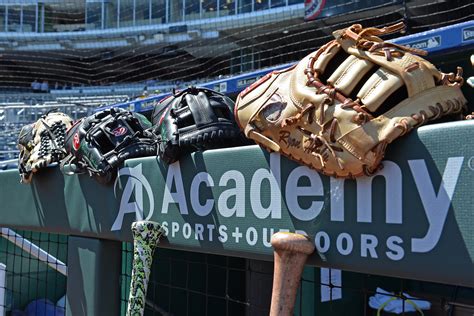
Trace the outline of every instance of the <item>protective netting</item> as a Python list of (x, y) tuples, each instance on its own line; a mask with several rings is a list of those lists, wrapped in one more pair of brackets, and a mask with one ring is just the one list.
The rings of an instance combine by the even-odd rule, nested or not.
[[(58, 110), (65, 113), (75, 120), (90, 115), (95, 107), (87, 104), (72, 105), (52, 104), (50, 103), (45, 105), (31, 106), (15, 105), (11, 105), (0, 108), (0, 161), (5, 160), (0, 166), (0, 170), (3, 169), (16, 168), (19, 150), (17, 146), (18, 138), (21, 128), (25, 125), (36, 121), (50, 111)], [(91, 102), (89, 100), (85, 102)]]
[(60, 316), (65, 314), (66, 274), (67, 244), (67, 236), (45, 233), (39, 233), (28, 231), (16, 231), (6, 228), (1, 228), (0, 239), (0, 315), (53, 315)]
[(74, 1), (70, 0), (38, 2), (31, 0), (0, 5), (0, 31), (9, 31), (0, 33), (0, 87), (3, 92), (20, 92), (28, 94), (16, 97), (32, 99), (38, 94), (45, 94), (45, 99), (72, 94), (114, 94), (137, 95), (146, 87), (148, 92), (168, 90), (173, 87), (276, 65), (296, 61), (331, 38), (331, 31), (361, 22), (364, 26), (382, 26), (402, 21), (407, 24), (407, 35), (473, 19), (474, 5), (473, 1), (399, 0), (386, 1), (376, 0), (352, 1), (347, 0), (325, 1), (319, 16), (313, 21), (304, 21), (305, 10), (303, 0), (146, 0)]
[[(273, 263), (269, 262), (239, 258), (179, 251), (159, 248), (155, 253), (147, 295), (145, 315), (191, 315), (195, 316), (208, 315), (269, 315), (273, 273)], [(385, 309), (380, 315), (394, 315), (384, 311), (398, 309), (400, 315), (415, 315), (413, 302), (421, 309), (429, 305), (429, 310), (423, 309), (424, 315), (461, 315), (474, 312), (474, 289), (424, 282), (363, 274), (332, 269), (325, 269), (306, 267), (303, 274), (295, 306), (295, 315), (301, 316), (310, 315), (376, 315), (378, 307), (387, 302)], [(132, 244), (124, 243), (122, 255), (121, 294), (121, 314), (125, 316), (132, 265)]]
[[(234, 258), (160, 249), (157, 249), (152, 267), (145, 315), (244, 315), (248, 304), (245, 297), (245, 266), (246, 260), (239, 258)], [(132, 244), (124, 244), (121, 284), (121, 308), (122, 314), (126, 312), (132, 265)]]
[[(304, 0), (105, 0), (89, 1), (65, 0), (14, 0), (0, 5), (0, 160), (15, 159), (17, 155), (16, 140), (20, 127), (37, 119), (47, 109), (69, 107), (73, 118), (89, 115), (94, 107), (134, 100), (138, 97), (170, 91), (174, 88), (181, 88), (297, 61), (332, 38), (332, 31), (356, 23), (380, 27), (402, 21), (407, 24), (406, 33), (393, 36), (408, 35), (470, 20), (474, 17), (474, 3), (470, 1), (404, 0), (312, 1), (321, 5), (321, 10), (314, 20), (305, 21)], [(474, 75), (469, 60), (473, 48), (455, 50), (427, 57), (445, 72), (455, 71), (457, 65), (463, 66), (466, 78)], [(241, 90), (252, 82), (237, 82)], [(0, 165), (0, 169), (11, 167), (12, 162)], [(465, 85), (465, 93), (470, 99), (472, 94)], [(38, 111), (37, 104), (45, 107)]]

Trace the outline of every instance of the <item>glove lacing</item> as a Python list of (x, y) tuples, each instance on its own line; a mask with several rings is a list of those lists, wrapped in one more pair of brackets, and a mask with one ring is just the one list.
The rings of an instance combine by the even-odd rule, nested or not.
[[(335, 32), (336, 40), (332, 41), (321, 47), (309, 61), (308, 65), (304, 72), (307, 77), (307, 86), (315, 86), (317, 94), (327, 94), (325, 100), (317, 107), (311, 103), (303, 107), (299, 113), (282, 121), (281, 128), (299, 122), (304, 115), (308, 113), (308, 121), (311, 125), (316, 110), (319, 123), (321, 128), (317, 135), (298, 126), (297, 128), (308, 136), (304, 145), (304, 151), (319, 158), (323, 171), (330, 156), (334, 158), (340, 169), (344, 170), (344, 161), (337, 156), (336, 152), (343, 152), (342, 148), (335, 145), (336, 141), (335, 134), (338, 123), (336, 118), (324, 123), (325, 105), (331, 106), (337, 100), (342, 103), (341, 108), (346, 109), (351, 108), (357, 112), (353, 118), (354, 122), (361, 125), (373, 119), (372, 114), (366, 111), (358, 97), (355, 101), (338, 92), (336, 88), (322, 83), (318, 78), (318, 74), (314, 67), (315, 62), (323, 52), (338, 44), (337, 39), (347, 37), (354, 39), (356, 48), (367, 50), (372, 53), (385, 56), (388, 61), (396, 57), (401, 57), (406, 52), (419, 55), (426, 55), (427, 51), (387, 42), (376, 36), (388, 34), (399, 31), (405, 27), (402, 21), (392, 26), (381, 28), (363, 28), (359, 23), (344, 30)], [(410, 126), (405, 118), (394, 125), (402, 130), (402, 135), (406, 133), (412, 128), (419, 126), (430, 120), (436, 119), (443, 115), (462, 111), (463, 105), (460, 100), (446, 101), (446, 111), (439, 102), (433, 106), (429, 106), (430, 114), (423, 110), (410, 116), (417, 122), (415, 126)], [(439, 84), (454, 86), (463, 84), (462, 67), (457, 67), (457, 73), (442, 74)], [(364, 165), (364, 173), (369, 176), (378, 171), (381, 166), (371, 170)], [(409, 72), (416, 70), (420, 64), (416, 62), (404, 68)], [(379, 153), (388, 145), (382, 141), (373, 151)], [(323, 135), (328, 130), (329, 142)]]
[[(321, 129), (316, 135), (300, 126), (296, 126), (302, 133), (308, 136), (304, 143), (303, 148), (306, 153), (310, 153), (319, 159), (322, 167), (324, 169), (330, 154), (335, 159), (338, 164), (339, 168), (344, 169), (344, 162), (336, 155), (336, 151), (340, 152), (344, 151), (339, 146), (333, 145), (336, 141), (335, 137), (335, 133), (337, 126), (337, 119), (335, 118), (323, 125), (324, 117), (324, 104), (333, 104), (333, 99), (327, 97), (324, 102), (321, 103), (318, 108), (319, 112), (319, 125), (323, 127)], [(312, 125), (315, 111), (317, 110), (314, 104), (311, 103), (306, 106), (298, 113), (295, 116), (284, 119), (281, 124), (281, 128), (292, 125), (300, 121), (301, 117), (308, 113), (308, 123)], [(329, 138), (332, 144), (330, 144), (322, 135), (327, 131), (329, 131)]]

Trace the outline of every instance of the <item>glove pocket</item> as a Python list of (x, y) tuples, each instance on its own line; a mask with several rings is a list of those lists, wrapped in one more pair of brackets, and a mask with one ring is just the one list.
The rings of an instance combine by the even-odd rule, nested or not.
[(236, 120), (246, 136), (261, 145), (272, 151), (280, 152), (280, 146), (278, 143), (281, 125), (285, 118), (295, 115), (300, 110), (291, 100), (289, 89), (289, 83), (291, 71), (285, 71), (269, 74), (267, 79), (261, 78), (262, 82), (252, 89), (243, 94), (239, 95), (236, 105), (235, 114)]
[[(288, 86), (288, 81), (289, 75), (294, 67), (292, 67), (279, 72), (271, 72), (258, 80), (239, 94), (235, 106), (234, 113), (237, 123), (242, 130), (245, 130), (247, 126), (262, 109), (280, 87), (283, 88), (284, 84)], [(288, 90), (288, 87), (284, 88)]]

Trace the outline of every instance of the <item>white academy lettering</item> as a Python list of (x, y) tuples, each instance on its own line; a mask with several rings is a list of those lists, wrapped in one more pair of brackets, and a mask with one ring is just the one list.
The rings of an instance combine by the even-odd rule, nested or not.
[(330, 238), (328, 234), (327, 233), (323, 231), (319, 231), (315, 236), (315, 244), (316, 248), (320, 253), (324, 253), (328, 251), (330, 247)]
[(263, 239), (262, 241), (264, 246), (268, 248), (272, 247), (271, 246), (271, 237), (274, 233), (274, 228), (269, 228), (271, 229), (265, 228), (263, 228)]
[(375, 235), (367, 234), (361, 234), (361, 247), (360, 249), (361, 253), (361, 257), (367, 257), (369, 253), (371, 258), (378, 258), (377, 251), (376, 253), (376, 248), (378, 244), (378, 240), (376, 236)]
[(218, 240), (223, 243), (227, 242), (228, 238), (227, 230), (227, 226), (223, 225), (220, 225), (218, 231), (219, 231), (219, 235)]
[(195, 213), (200, 216), (207, 216), (212, 210), (214, 206), (214, 199), (207, 199), (204, 205), (200, 204), (200, 184), (203, 183), (208, 187), (214, 187), (214, 182), (211, 176), (206, 172), (199, 172), (193, 179), (191, 184), (190, 195), (191, 205)]
[[(250, 199), (251, 209), (257, 218), (264, 219), (269, 216), (273, 219), (281, 219), (281, 196), (280, 155), (273, 152), (270, 156), (270, 169), (261, 168), (254, 173), (251, 180), (250, 189)], [(218, 211), (225, 217), (229, 217), (235, 214), (238, 217), (245, 217), (245, 179), (241, 173), (235, 170), (224, 173), (219, 182), (219, 186), (227, 185), (228, 181), (232, 179), (236, 184), (235, 188), (228, 189), (223, 192), (218, 199)], [(188, 210), (179, 161), (169, 166), (167, 174), (161, 213), (167, 214), (169, 209), (169, 204), (179, 204), (180, 214), (187, 215)], [(211, 176), (205, 172), (200, 172), (193, 179), (191, 187), (191, 198), (192, 208), (196, 215), (205, 216), (213, 209), (214, 200), (208, 200), (203, 206), (198, 202), (199, 192), (198, 194), (199, 186), (203, 181), (209, 186), (213, 186), (214, 182)], [(270, 201), (268, 207), (263, 207), (261, 198), (262, 185), (264, 180), (268, 181), (270, 185)], [(236, 196), (236, 204), (231, 208), (228, 207), (228, 199), (233, 196)], [(170, 192), (174, 182), (177, 192)]]
[[(258, 247), (271, 248), (270, 240), (275, 231), (281, 231), (292, 232), (310, 237), (305, 230), (292, 230), (281, 228), (276, 229), (274, 228), (247, 226), (236, 226), (228, 227), (224, 225), (205, 224), (197, 222), (193, 223), (184, 222), (180, 220), (171, 222), (163, 221), (162, 225), (168, 237), (188, 240), (205, 241), (213, 242), (214, 240), (223, 243), (230, 241)], [(394, 235), (383, 238), (383, 242), (379, 236), (371, 234), (363, 233), (358, 234), (345, 232), (328, 233), (324, 231), (318, 231), (314, 237), (314, 242), (317, 249), (320, 254), (328, 253), (332, 249), (340, 255), (357, 255), (361, 258), (366, 258), (377, 259), (382, 255), (391, 260), (396, 261), (402, 260), (405, 256), (406, 249), (403, 248), (404, 241), (401, 237)]]
[(168, 236), (169, 232), (168, 226), (168, 222), (164, 221), (163, 222), (162, 220), (161, 225), (164, 230), (164, 235), (167, 236)]
[[(287, 180), (285, 193), (288, 209), (291, 214), (299, 220), (306, 221), (314, 220), (320, 213), (324, 205), (324, 201), (312, 201), (311, 205), (307, 208), (302, 208), (297, 200), (301, 196), (324, 197), (324, 190), (320, 175), (316, 171), (312, 170), (305, 166), (301, 166), (294, 169), (289, 175)], [(298, 186), (298, 182), (301, 177), (307, 177), (310, 181), (310, 186)]]
[(413, 252), (425, 253), (431, 251), (437, 244), (440, 238), (447, 216), (448, 211), (450, 207), (455, 188), (456, 187), (464, 157), (449, 157), (443, 174), (439, 188), (438, 193), (436, 193), (430, 176), (426, 164), (424, 160), (409, 160), (408, 162), (428, 220), (429, 226), (428, 230), (425, 236), (421, 238), (412, 238), (411, 244), (411, 248)]
[(183, 236), (185, 239), (189, 239), (191, 237), (192, 229), (191, 225), (188, 223), (184, 223), (182, 227)]
[[(145, 220), (148, 220), (152, 217), (154, 208), (154, 199), (151, 187), (149, 183), (142, 173), (142, 163), (134, 167), (128, 167), (120, 169), (114, 184), (114, 195), (117, 197), (116, 190), (120, 177), (124, 176), (128, 176), (126, 184), (121, 197), (119, 211), (117, 216), (111, 228), (111, 231), (121, 230), (122, 226), (124, 215), (128, 213), (135, 213), (135, 220), (144, 220), (143, 189), (144, 188), (148, 197), (149, 207), (148, 213)], [(131, 199), (133, 195), (135, 199)]]
[(174, 238), (176, 233), (179, 232), (180, 227), (178, 223), (174, 222), (172, 222), (171, 236)]
[(353, 248), (353, 240), (350, 234), (346, 233), (343, 233), (339, 234), (336, 240), (336, 247), (339, 253), (343, 255), (348, 255), (352, 252)]
[[(377, 173), (374, 177), (367, 177), (357, 178), (357, 222), (362, 223), (372, 223), (372, 182), (375, 176), (381, 176), (385, 178), (386, 194), (385, 202), (386, 208), (385, 218), (387, 224), (402, 224), (402, 172), (399, 166), (395, 163), (385, 159), (383, 163), (384, 168)], [(330, 182), (331, 208), (331, 221), (340, 222), (344, 222), (344, 179), (338, 179), (331, 177)]]
[[(353, 244), (360, 245), (360, 258), (371, 258), (378, 259), (379, 255), (377, 251), (381, 251), (379, 244), (379, 237), (375, 235), (361, 233), (360, 235), (356, 234), (352, 235), (346, 232), (337, 233), (337, 236), (331, 235), (324, 231), (318, 231), (314, 237), (314, 241), (316, 248), (320, 254), (326, 253), (331, 249), (332, 242), (335, 238), (336, 250), (339, 254), (344, 256), (353, 254), (354, 249), (358, 249)], [(394, 261), (397, 261), (403, 259), (405, 255), (405, 251), (402, 246), (403, 242), (402, 238), (398, 236), (389, 236), (386, 240), (386, 247), (387, 251), (385, 253), (388, 258)]]
[[(276, 153), (270, 153), (270, 170), (263, 168), (256, 170), (251, 180), (250, 189), (250, 200), (251, 208), (255, 216), (260, 219), (266, 219), (269, 215), (273, 219), (281, 219), (281, 180), (280, 155)], [(262, 198), (261, 191), (262, 183), (266, 179), (270, 185), (270, 202), (267, 208), (262, 205)]]
[(383, 163), (384, 168), (376, 173), (375, 177), (365, 177), (357, 178), (357, 222), (370, 223), (372, 222), (372, 183), (374, 178), (381, 176), (385, 178), (386, 190), (386, 223), (393, 224), (402, 224), (402, 173), (400, 167), (396, 164), (394, 162), (385, 160)]
[[(386, 193), (386, 224), (402, 224), (402, 172), (399, 166), (394, 162), (385, 160), (383, 169), (373, 177), (362, 177), (357, 179), (357, 221), (363, 223), (371, 223), (373, 210), (372, 201), (372, 194), (373, 178), (380, 176), (385, 177)], [(250, 185), (250, 199), (251, 209), (256, 217), (260, 219), (270, 218), (275, 219), (281, 219), (281, 184), (280, 155), (273, 152), (270, 156), (270, 169), (260, 168), (253, 174)], [(298, 201), (299, 196), (324, 196), (324, 189), (319, 174), (303, 166), (292, 169), (288, 177), (285, 188), (286, 200), (290, 213), (299, 220), (306, 221), (314, 220), (320, 213), (324, 206), (324, 201), (312, 201), (310, 208), (302, 208)], [(232, 179), (236, 186), (224, 190), (217, 199), (217, 210), (223, 217), (245, 217), (245, 191), (246, 181), (242, 173), (236, 170), (229, 170), (223, 174), (219, 180), (219, 187), (226, 187)], [(162, 213), (167, 213), (170, 203), (178, 203), (181, 214), (188, 214), (188, 210), (179, 162), (170, 166), (167, 174), (165, 191), (163, 201)], [(214, 186), (214, 182), (209, 173), (201, 172), (194, 177), (190, 190), (192, 207), (195, 213), (200, 216), (207, 216), (212, 210), (215, 202), (209, 198), (203, 206), (197, 199), (200, 185), (204, 183), (209, 187)], [(330, 190), (331, 198), (330, 211), (331, 221), (344, 221), (344, 179), (330, 178)], [(414, 178), (423, 182), (432, 183), (423, 160), (409, 162)], [(421, 189), (422, 200), (426, 203), (435, 203), (443, 201), (449, 204), (452, 196), (445, 195), (446, 191), (440, 191), (439, 195), (429, 192), (425, 189)], [(462, 162), (462, 157), (449, 158), (445, 174), (449, 174), (449, 170), (454, 170), (456, 177), (451, 177), (452, 191), (454, 189)], [(262, 201), (262, 186), (265, 181), (270, 185), (270, 201)], [(304, 187), (298, 187), (298, 180), (302, 177), (308, 177), (310, 181), (310, 186)], [(417, 172), (413, 167), (419, 163), (423, 164), (423, 170)], [(176, 188), (176, 192), (171, 193), (171, 188), (174, 181)], [(229, 207), (229, 202), (231, 198), (235, 200), (234, 205)], [(432, 211), (428, 216), (433, 217)], [(268, 203), (267, 208), (263, 205)], [(447, 211), (448, 206), (443, 212)]]
[(195, 232), (195, 239), (198, 240), (204, 240), (203, 234), (204, 232), (204, 225), (197, 223), (196, 222), (194, 230)]
[(249, 245), (253, 246), (257, 243), (258, 239), (258, 235), (257, 230), (253, 227), (249, 227), (246, 232), (246, 240)]
[[(245, 217), (245, 179), (242, 173), (236, 170), (230, 170), (225, 172), (222, 176), (219, 181), (219, 186), (223, 187), (227, 186), (229, 181), (232, 180), (235, 182), (235, 187), (227, 189), (221, 193), (218, 199), (218, 211), (222, 216), (227, 217), (231, 217), (235, 215), (237, 217)], [(229, 207), (228, 202), (231, 197), (235, 197), (235, 203), (233, 207)]]
[[(184, 215), (188, 213), (188, 209), (186, 201), (185, 191), (184, 190), (181, 171), (179, 161), (178, 161), (170, 165), (169, 166), (167, 174), (161, 211), (164, 215), (168, 213), (168, 209), (170, 204), (178, 204), (180, 213)], [(171, 193), (172, 183), (175, 182), (176, 192)]]
[[(117, 227), (122, 227), (123, 217), (126, 213), (135, 213), (137, 221), (144, 219), (141, 213), (143, 210), (143, 192), (141, 184), (139, 183), (137, 179), (133, 177), (129, 177), (127, 181), (121, 197), (119, 213), (112, 227), (112, 230), (116, 230)], [(132, 201), (131, 201), (133, 194), (136, 198)]]
[(403, 240), (398, 236), (391, 236), (387, 239), (386, 244), (389, 251), (386, 251), (386, 254), (389, 259), (396, 261), (401, 260), (404, 256), (404, 249), (399, 245), (403, 244)]
[[(179, 238), (212, 241), (240, 243), (270, 247), (270, 237), (274, 231), (289, 231), (288, 229), (276, 228), (284, 221), (277, 221), (282, 218), (281, 209), (285, 202), (289, 212), (295, 219), (305, 222), (317, 221), (324, 209), (328, 213), (330, 222), (343, 223), (349, 215), (345, 214), (344, 193), (349, 185), (353, 188), (352, 184), (341, 179), (322, 179), (319, 174), (303, 166), (298, 166), (289, 172), (282, 188), (280, 155), (273, 153), (269, 155), (269, 167), (257, 170), (247, 178), (238, 170), (227, 170), (220, 178), (207, 172), (198, 172), (185, 189), (179, 162), (170, 165), (166, 177), (161, 212), (165, 214), (172, 213), (182, 219), (178, 221), (162, 222), (166, 234), (173, 238)], [(407, 252), (416, 253), (425, 253), (431, 251), (438, 244), (445, 225), (464, 159), (463, 157), (449, 157), (442, 175), (434, 185), (425, 160), (408, 160), (409, 169), (403, 173), (400, 167), (392, 161), (384, 161), (384, 169), (371, 178), (364, 177), (356, 179), (356, 223), (372, 223), (375, 209), (372, 201), (373, 189), (377, 182), (376, 177), (383, 177), (385, 185), (385, 224), (398, 224), (402, 230), (403, 219), (402, 206), (403, 180), (414, 181), (416, 188), (412, 194), (417, 194), (422, 205), (426, 219), (419, 227), (418, 231), (404, 237), (392, 235), (382, 237), (368, 232), (362, 233), (344, 229), (328, 232), (322, 231), (312, 231), (317, 249), (322, 253), (334, 250), (341, 255), (355, 255), (367, 258), (378, 258), (382, 256), (395, 261), (402, 260)], [(151, 218), (154, 210), (154, 195), (148, 180), (142, 175), (142, 163), (134, 167), (127, 167), (120, 169), (114, 188), (116, 198), (118, 190), (122, 191), (119, 210), (111, 230), (122, 229), (124, 218), (128, 214), (138, 220)], [(221, 218), (253, 218), (269, 220), (267, 225), (246, 226), (239, 221), (229, 226), (212, 223), (195, 221), (191, 224), (187, 223), (188, 201), (194, 216), (212, 218), (217, 214), (211, 214), (214, 209)], [(203, 199), (202, 192), (210, 190), (221, 193)], [(302, 205), (300, 197), (305, 197), (309, 203)], [(282, 191), (287, 200), (282, 202)], [(324, 184), (329, 185), (329, 190), (325, 190)], [(306, 180), (303, 186), (300, 180)]]
[[(395, 163), (391, 161), (386, 160), (383, 162), (384, 168), (377, 173), (374, 177), (361, 177), (356, 179), (357, 183), (357, 222), (372, 223), (372, 182), (375, 177), (380, 176), (385, 177), (386, 191), (386, 223), (391, 224), (402, 224), (402, 172), (399, 166)], [(338, 179), (330, 177), (330, 188), (331, 202), (330, 211), (331, 221), (335, 221), (344, 222), (344, 212), (345, 208), (344, 203), (344, 179)], [(287, 198), (288, 201), (288, 193)]]
[(208, 230), (209, 237), (209, 241), (213, 241), (213, 231), (215, 227), (215, 225), (211, 224), (207, 224), (207, 226), (206, 226)]

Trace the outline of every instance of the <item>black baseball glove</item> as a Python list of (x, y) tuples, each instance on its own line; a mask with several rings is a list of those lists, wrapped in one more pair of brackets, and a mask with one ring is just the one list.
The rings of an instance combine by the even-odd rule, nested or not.
[(183, 154), (215, 148), (232, 147), (249, 143), (240, 131), (234, 119), (234, 102), (224, 95), (210, 89), (191, 87), (181, 91), (165, 99), (156, 106), (152, 114), (152, 119), (155, 134), (159, 135), (158, 148), (158, 154), (163, 162), (172, 163), (180, 159)]
[[(94, 114), (78, 121), (68, 130), (66, 138), (66, 149), (69, 154), (67, 158), (61, 164), (62, 169), (66, 174), (83, 173), (87, 173), (102, 183), (108, 183), (115, 178), (117, 167), (121, 165), (124, 160), (131, 158), (156, 155), (156, 138), (150, 130), (151, 124), (143, 115), (131, 112), (118, 108), (111, 108)], [(65, 166), (73, 164), (69, 168), (65, 169)]]

